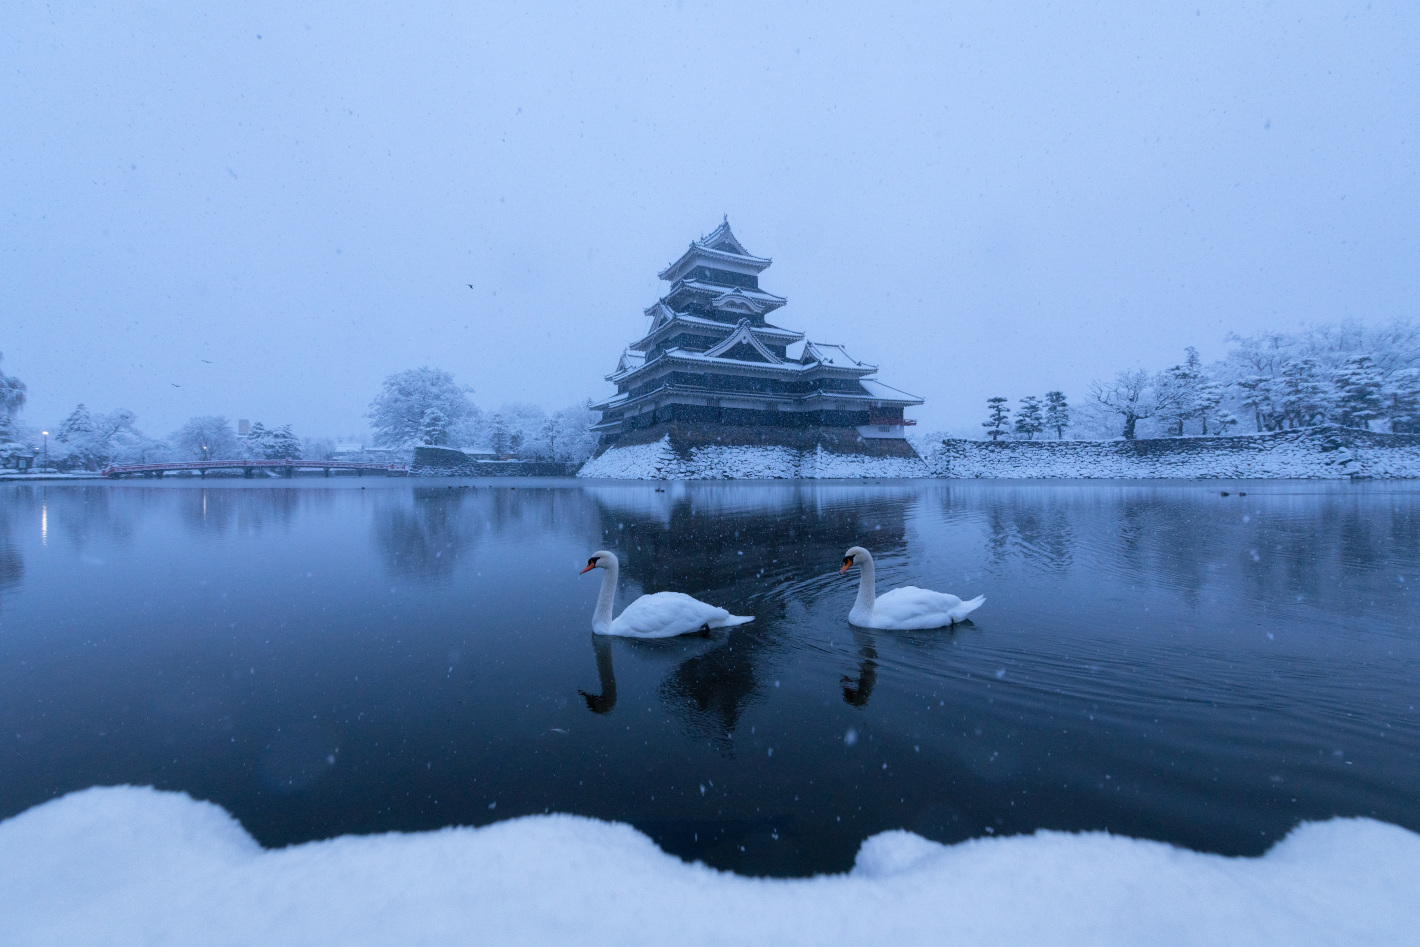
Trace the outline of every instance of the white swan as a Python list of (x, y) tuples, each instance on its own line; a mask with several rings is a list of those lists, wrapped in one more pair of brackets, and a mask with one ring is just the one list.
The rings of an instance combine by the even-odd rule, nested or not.
[(961, 620), (985, 602), (985, 595), (965, 602), (957, 596), (909, 586), (891, 590), (878, 597), (875, 593), (875, 566), (871, 553), (856, 545), (846, 551), (840, 574), (847, 572), (852, 565), (858, 565), (861, 573), (858, 595), (849, 614), (850, 623), (861, 627), (891, 630), (917, 630), (947, 627)]
[(612, 612), (619, 572), (619, 561), (613, 553), (604, 550), (593, 553), (579, 575), (598, 567), (605, 571), (591, 626), (595, 634), (642, 638), (660, 638), (735, 626), (752, 621), (752, 616), (733, 616), (725, 609), (705, 603), (683, 593), (661, 592), (641, 596), (624, 608), (621, 614), (613, 619)]

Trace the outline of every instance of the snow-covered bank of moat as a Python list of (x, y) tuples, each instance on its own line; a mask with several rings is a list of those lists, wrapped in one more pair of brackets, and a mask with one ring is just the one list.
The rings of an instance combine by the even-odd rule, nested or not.
[(610, 449), (581, 468), (580, 477), (639, 480), (899, 478), (906, 477), (1042, 479), (1277, 479), (1420, 478), (1420, 435), (1388, 434), (1327, 426), (1264, 434), (1104, 441), (988, 441), (947, 439), (923, 460), (917, 458), (858, 456), (780, 446), (705, 445), (677, 451), (669, 439)]
[(1263, 434), (1108, 441), (982, 441), (949, 439), (926, 458), (933, 476), (958, 478), (1271, 479), (1420, 478), (1420, 435), (1388, 434), (1326, 426)]
[(781, 445), (699, 445), (677, 451), (668, 436), (656, 442), (626, 446), (615, 446), (585, 464), (578, 473), (579, 477), (632, 480), (802, 479), (906, 478), (930, 476), (926, 463), (916, 457), (885, 457), (831, 453), (821, 448), (806, 450)]
[(180, 945), (607, 944), (1125, 944), (1409, 944), (1420, 921), (1420, 834), (1364, 818), (1302, 824), (1261, 858), (1228, 858), (1120, 836), (1047, 832), (944, 846), (899, 830), (866, 839), (849, 874), (789, 880), (750, 879), (675, 860), (630, 826), (565, 815), (526, 817), (475, 829), (342, 837), (275, 850), (262, 849), (220, 806), (146, 788), (120, 787), (79, 791), (0, 823), (0, 913), (8, 944)]

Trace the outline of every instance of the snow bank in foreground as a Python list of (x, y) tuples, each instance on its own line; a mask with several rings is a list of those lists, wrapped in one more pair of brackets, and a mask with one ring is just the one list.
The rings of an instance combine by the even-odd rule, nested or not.
[(822, 449), (807, 451), (784, 446), (740, 446), (708, 445), (691, 447), (683, 453), (678, 453), (667, 436), (656, 442), (622, 447), (614, 446), (600, 456), (588, 461), (578, 473), (578, 477), (637, 480), (792, 479), (881, 478), (923, 477), (930, 475), (926, 464), (918, 458), (874, 457), (831, 453)]
[(905, 832), (886, 832), (865, 841), (850, 874), (789, 881), (749, 879), (678, 861), (629, 826), (564, 815), (523, 818), (476, 829), (341, 838), (270, 851), (261, 849), (223, 809), (180, 794), (122, 786), (86, 790), (46, 803), (0, 824), (0, 921), (5, 943), (18, 945), (607, 944), (1034, 944), (1410, 944), (1420, 923), (1420, 835), (1364, 818), (1304, 824), (1260, 859), (1233, 859), (1102, 834), (1047, 833), (942, 846)]

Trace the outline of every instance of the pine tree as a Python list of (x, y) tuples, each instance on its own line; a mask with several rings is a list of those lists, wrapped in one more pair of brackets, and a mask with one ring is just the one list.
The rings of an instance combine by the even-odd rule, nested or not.
[(1254, 412), (1257, 432), (1273, 429), (1275, 413), (1271, 379), (1261, 375), (1252, 375), (1239, 380), (1235, 383), (1242, 393), (1241, 403), (1242, 407), (1250, 409)]
[(302, 450), (300, 440), (293, 432), (290, 425), (283, 425), (282, 427), (273, 429), (267, 433), (265, 455), (267, 459), (298, 460), (302, 458)]
[(1287, 365), (1282, 369), (1279, 390), (1280, 400), (1278, 406), (1282, 420), (1290, 427), (1308, 426), (1324, 419), (1332, 403), (1332, 395), (1321, 374), (1320, 367), (1315, 359), (1305, 358)]
[(1369, 422), (1384, 416), (1384, 406), (1381, 399), (1381, 380), (1369, 356), (1357, 356), (1348, 359), (1343, 367), (1333, 378), (1338, 395), (1337, 407), (1340, 423), (1345, 426), (1369, 429)]
[(1021, 399), (1014, 423), (1014, 430), (1016, 434), (1025, 436), (1026, 440), (1033, 440), (1034, 435), (1044, 430), (1043, 411), (1043, 405), (1038, 397), (1032, 395)]
[(252, 425), (247, 434), (243, 436), (242, 453), (247, 459), (267, 459), (267, 452), (269, 432), (261, 421), (257, 421)]
[(1217, 433), (1221, 435), (1227, 434), (1229, 428), (1238, 424), (1238, 420), (1231, 412), (1224, 410), (1213, 415), (1212, 419)]
[[(1207, 382), (1198, 389), (1195, 404), (1195, 416), (1199, 419), (1203, 436), (1209, 434), (1209, 419), (1215, 417), (1220, 406), (1226, 396), (1226, 389), (1224, 385), (1212, 382)], [(1232, 423), (1237, 424), (1236, 418), (1232, 418)]]
[[(1202, 370), (1200, 357), (1195, 347), (1186, 347), (1186, 362), (1172, 367), (1161, 374), (1157, 394), (1161, 415), (1173, 428), (1172, 435), (1183, 436), (1186, 422), (1191, 419), (1198, 418), (1206, 435), (1206, 417), (1217, 402), (1211, 403), (1210, 380)], [(1221, 402), (1221, 392), (1216, 399)]]
[(1070, 416), (1069, 407), (1065, 395), (1058, 390), (1047, 392), (1046, 397), (1046, 411), (1044, 424), (1047, 429), (1055, 430), (1057, 434), (1057, 439), (1063, 439), (1063, 431), (1070, 425)]
[(80, 403), (74, 410), (56, 429), (55, 440), (67, 444), (72, 442), (76, 443), (94, 432), (94, 423), (90, 413), (84, 404)]
[(1007, 433), (1004, 429), (1011, 410), (1005, 406), (1007, 399), (1003, 397), (992, 397), (987, 400), (990, 419), (982, 425), (987, 428), (988, 436), (994, 441)]

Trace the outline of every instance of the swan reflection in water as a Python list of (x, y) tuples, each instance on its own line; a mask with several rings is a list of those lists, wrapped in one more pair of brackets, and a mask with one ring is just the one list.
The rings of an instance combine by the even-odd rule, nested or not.
[(593, 634), (592, 639), (599, 681), (600, 694), (592, 694), (579, 689), (578, 693), (585, 701), (589, 710), (596, 714), (603, 715), (611, 712), (617, 703), (617, 692), (612, 653), (612, 640), (605, 636)]
[(724, 645), (724, 638), (716, 639), (708, 635), (682, 636), (665, 639), (640, 639), (594, 634), (590, 636), (597, 670), (599, 694), (579, 689), (578, 694), (583, 698), (591, 712), (601, 715), (608, 714), (616, 707), (618, 696), (613, 650), (619, 647), (643, 663), (659, 666), (671, 665), (671, 670), (665, 676), (666, 681), (673, 680), (687, 664)]
[(854, 627), (852, 631), (855, 642), (858, 646), (860, 659), (857, 679), (845, 675), (841, 676), (842, 696), (844, 701), (852, 706), (861, 708), (867, 705), (877, 680), (877, 655), (875, 635), (870, 631)]
[(710, 637), (686, 636), (664, 639), (630, 639), (591, 634), (599, 684), (599, 693), (578, 690), (589, 711), (602, 716), (611, 713), (617, 704), (618, 693), (613, 654), (614, 648), (642, 663), (666, 669), (656, 692), (671, 715), (681, 721), (689, 733), (709, 739), (727, 750), (742, 712), (760, 688), (756, 667), (762, 665), (771, 650), (751, 635), (732, 629)]

